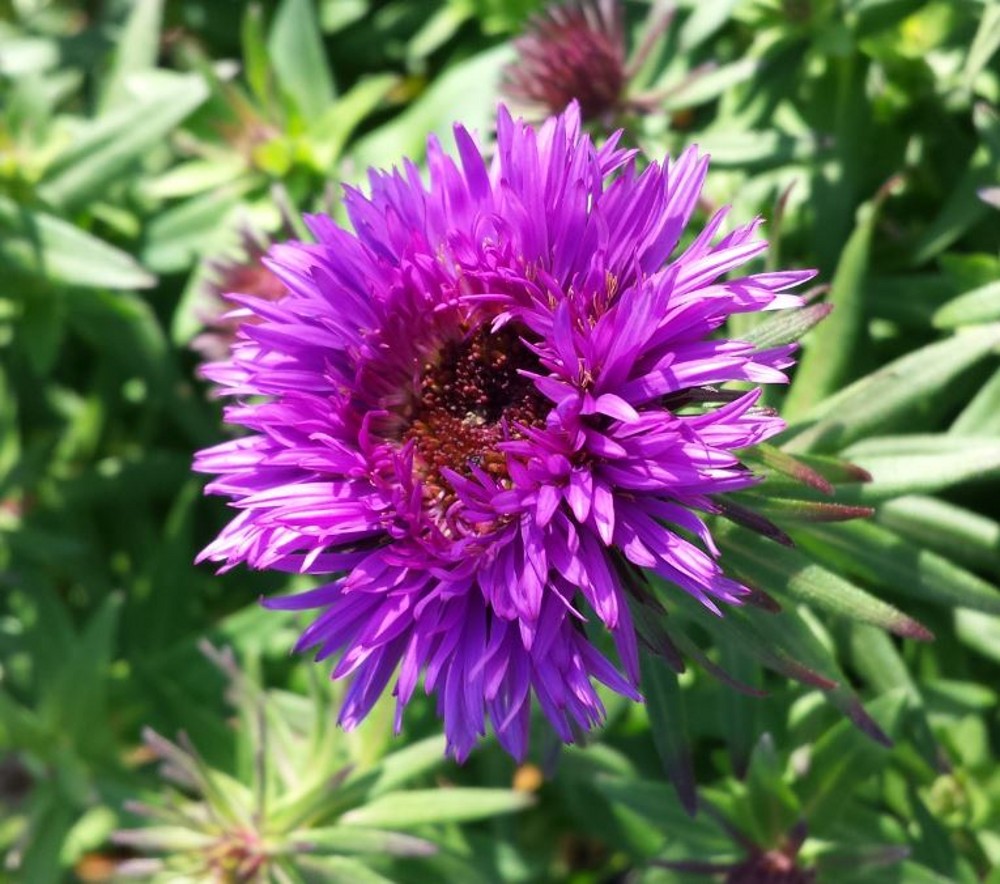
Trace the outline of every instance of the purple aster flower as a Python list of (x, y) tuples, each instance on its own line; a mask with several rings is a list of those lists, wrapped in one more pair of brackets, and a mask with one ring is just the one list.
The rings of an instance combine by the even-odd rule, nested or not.
[[(456, 126), (457, 160), (430, 138), (426, 185), (413, 164), (369, 175), (370, 196), (349, 188), (344, 197), (354, 233), (317, 214), (306, 219), (317, 242), (276, 244), (265, 261), (288, 289), (280, 301), (233, 296), (258, 319), (242, 326), (229, 361), (207, 366), (206, 375), (236, 399), (225, 418), (254, 432), (199, 453), (195, 468), (217, 476), (206, 490), (229, 497), (240, 512), (201, 556), (227, 568), (237, 564), (335, 576), (313, 591), (267, 601), (268, 607), (316, 612), (296, 647), (335, 661), (332, 677), (352, 679), (339, 720), (348, 728), (358, 723), (392, 681), (398, 721), (419, 684), (436, 698), (452, 754), (462, 760), (490, 725), (503, 747), (520, 759), (527, 750), (530, 710), (536, 702), (564, 742), (602, 722), (605, 712), (593, 682), (640, 701), (638, 649), (629, 605), (637, 573), (652, 571), (718, 614), (721, 604), (738, 604), (749, 590), (723, 574), (703, 516), (721, 511), (712, 497), (756, 482), (734, 452), (780, 432), (783, 422), (759, 406), (760, 383), (784, 383), (792, 347), (765, 350), (712, 335), (734, 313), (800, 306), (788, 289), (811, 277), (811, 271), (758, 273), (723, 282), (724, 276), (766, 250), (756, 221), (720, 237), (725, 211), (718, 212), (684, 249), (678, 248), (706, 174), (708, 159), (692, 147), (679, 158), (637, 170), (634, 152), (618, 149), (616, 136), (599, 148), (582, 132), (576, 104), (536, 130), (499, 109), (495, 153), (488, 164), (466, 129)], [(729, 381), (744, 382), (739, 392), (715, 389)], [(598, 649), (609, 633), (615, 654)]]

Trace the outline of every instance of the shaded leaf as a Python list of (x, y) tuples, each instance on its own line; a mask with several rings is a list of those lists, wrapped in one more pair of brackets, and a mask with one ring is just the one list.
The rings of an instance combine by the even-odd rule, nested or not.
[(932, 321), (937, 328), (950, 329), (966, 325), (1000, 321), (1000, 282), (994, 282), (969, 291), (942, 305), (934, 314)]
[(906, 541), (884, 527), (872, 523), (854, 522), (835, 525), (817, 525), (801, 535), (800, 544), (822, 560), (834, 562), (843, 572), (870, 580), (893, 594), (921, 599), (952, 607), (965, 607), (1000, 614), (1000, 590), (976, 575), (956, 565), (944, 557)]
[(804, 602), (850, 620), (865, 622), (909, 638), (929, 640), (932, 636), (923, 626), (897, 609), (833, 572), (817, 564), (797, 550), (778, 548), (742, 531), (727, 532), (720, 540), (726, 561), (733, 572), (752, 585), (764, 586), (776, 596), (795, 602)]
[(791, 421), (810, 411), (813, 403), (820, 401), (841, 385), (850, 375), (855, 360), (856, 342), (864, 320), (864, 287), (869, 268), (871, 240), (877, 218), (880, 200), (876, 199), (861, 206), (858, 211), (856, 225), (841, 254), (826, 301), (833, 309), (832, 313), (816, 331), (802, 354), (784, 405), (783, 413)]
[(54, 283), (72, 287), (125, 289), (146, 288), (155, 284), (155, 278), (130, 255), (77, 227), (53, 215), (19, 206), (0, 194), (0, 255), (9, 265)]
[(99, 194), (168, 134), (209, 96), (208, 86), (200, 76), (175, 74), (158, 70), (132, 75), (126, 79), (126, 88), (140, 97), (95, 119), (78, 132), (71, 145), (57, 157), (49, 167), (38, 190), (45, 199), (57, 205), (75, 206)]
[(784, 447), (793, 453), (812, 451), (831, 451), (871, 433), (913, 408), (922, 401), (938, 393), (958, 375), (995, 350), (1000, 342), (1000, 324), (973, 327), (947, 340), (934, 343), (913, 351), (893, 361), (812, 407), (805, 416), (814, 422), (792, 437)]
[(534, 804), (533, 795), (501, 789), (477, 788), (444, 788), (384, 793), (372, 802), (347, 812), (340, 820), (341, 824), (348, 826), (387, 828), (406, 828), (435, 823), (469, 821), (522, 810)]
[(834, 308), (832, 303), (822, 303), (807, 306), (803, 308), (779, 312), (767, 318), (740, 336), (740, 338), (756, 345), (757, 349), (762, 351), (785, 344), (797, 341), (810, 330), (827, 317)]
[(697, 797), (691, 745), (686, 732), (684, 708), (676, 673), (667, 668), (659, 658), (645, 653), (642, 657), (642, 686), (654, 744), (666, 772), (685, 810), (692, 816), (697, 812)]
[(330, 852), (344, 854), (383, 854), (391, 856), (429, 856), (439, 849), (432, 842), (406, 834), (363, 828), (355, 826), (309, 828), (289, 837), (297, 848), (316, 853)]
[[(810, 753), (808, 772), (794, 786), (802, 802), (804, 813), (817, 835), (828, 831), (848, 808), (850, 804), (843, 799), (858, 784), (879, 771), (886, 759), (887, 750), (875, 742), (867, 740), (844, 721), (836, 725), (819, 739)], [(907, 703), (905, 691), (894, 691), (870, 703), (868, 708), (871, 715), (887, 733), (894, 735), (900, 730)]]
[(273, 21), (267, 44), (270, 59), (282, 89), (294, 102), (301, 116), (307, 120), (315, 119), (327, 112), (334, 100), (335, 92), (333, 77), (326, 56), (313, 3), (309, 0), (282, 0)]

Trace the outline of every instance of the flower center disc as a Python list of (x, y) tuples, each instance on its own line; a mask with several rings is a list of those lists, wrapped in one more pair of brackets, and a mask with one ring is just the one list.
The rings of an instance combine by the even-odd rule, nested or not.
[(440, 351), (437, 362), (424, 363), (419, 392), (414, 403), (411, 424), (402, 436), (405, 441), (414, 440), (416, 447), (417, 469), (428, 497), (444, 510), (454, 502), (454, 492), (440, 471), (446, 467), (461, 475), (471, 476), (474, 465), (501, 481), (507, 478), (506, 456), (495, 447), (503, 440), (520, 437), (516, 424), (531, 426), (543, 425), (548, 406), (529, 379), (518, 374), (518, 369), (536, 365), (534, 357), (519, 339), (517, 330), (508, 325), (492, 334), (484, 324), (463, 340), (448, 344)]

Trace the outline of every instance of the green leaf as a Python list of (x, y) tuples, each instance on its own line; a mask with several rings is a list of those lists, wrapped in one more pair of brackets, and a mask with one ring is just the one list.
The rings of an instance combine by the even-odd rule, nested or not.
[(871, 516), (874, 511), (869, 507), (850, 505), (836, 502), (805, 500), (750, 493), (743, 493), (738, 495), (730, 495), (730, 499), (735, 499), (748, 505), (751, 510), (769, 519), (781, 523), (797, 523), (843, 521)]
[(675, 793), (667, 784), (649, 779), (630, 778), (599, 774), (593, 781), (594, 788), (612, 802), (613, 806), (621, 806), (634, 812), (673, 839), (678, 839), (689, 849), (707, 855), (725, 853), (733, 848), (731, 842), (719, 829), (708, 814), (704, 813), (692, 818), (680, 803)]
[(283, 0), (275, 15), (266, 46), (281, 89), (293, 100), (302, 118), (306, 120), (316, 119), (328, 111), (335, 98), (335, 89), (332, 72), (327, 62), (325, 49), (312, 0)]
[(102, 115), (75, 134), (72, 144), (57, 157), (49, 167), (38, 191), (50, 203), (68, 207), (77, 206), (100, 194), (142, 158), (146, 152), (159, 143), (209, 96), (208, 86), (200, 76), (176, 74), (159, 70), (129, 76), (126, 86), (140, 98)]
[(835, 525), (816, 525), (800, 535), (800, 544), (823, 561), (831, 561), (845, 572), (873, 582), (896, 595), (921, 599), (952, 607), (965, 607), (992, 613), (1000, 613), (1000, 590), (981, 578), (937, 554), (910, 543), (883, 527), (872, 523), (855, 522)]
[(772, 494), (779, 489), (784, 493), (797, 493), (804, 485), (827, 495), (834, 495), (834, 484), (855, 484), (870, 481), (871, 477), (866, 471), (839, 458), (819, 455), (790, 454), (786, 451), (764, 443), (740, 453), (744, 461), (755, 466), (759, 464), (767, 469), (767, 491)]
[(784, 548), (742, 530), (724, 532), (720, 540), (728, 568), (751, 585), (766, 588), (768, 592), (789, 601), (806, 603), (852, 621), (866, 622), (905, 637), (929, 640), (932, 636), (923, 626), (897, 609), (829, 570), (817, 564), (795, 549)]
[(101, 110), (106, 111), (130, 101), (127, 88), (128, 78), (135, 73), (155, 68), (160, 48), (160, 31), (163, 13), (163, 0), (134, 0), (129, 16), (121, 33), (116, 40), (109, 74), (105, 81), (101, 101)]
[(833, 308), (832, 303), (815, 304), (799, 309), (779, 311), (740, 335), (741, 339), (754, 344), (758, 350), (764, 350), (797, 341), (811, 329), (828, 316)]
[(252, 2), (246, 5), (241, 24), (241, 40), (244, 74), (252, 92), (264, 106), (269, 106), (271, 97), (271, 71), (268, 59), (268, 50), (264, 34), (264, 16), (262, 6), (257, 2)]
[(770, 167), (815, 160), (824, 148), (823, 142), (815, 135), (792, 135), (772, 130), (757, 131), (711, 131), (698, 135), (698, 145), (711, 156), (713, 169), (727, 168), (744, 169), (751, 167)]
[(413, 743), (383, 758), (378, 764), (375, 770), (376, 775), (373, 784), (367, 793), (369, 797), (374, 798), (396, 789), (429, 772), (440, 765), (445, 752), (446, 742), (444, 736), (434, 736)]
[(812, 336), (799, 361), (782, 413), (792, 421), (809, 411), (812, 405), (836, 390), (850, 375), (856, 360), (857, 341), (864, 321), (865, 287), (870, 261), (871, 242), (881, 200), (877, 198), (859, 207), (856, 225), (840, 257), (826, 302), (834, 311)]
[(313, 853), (366, 854), (382, 854), (394, 856), (429, 856), (439, 849), (431, 842), (411, 835), (353, 826), (308, 828), (288, 837), (296, 850), (306, 850)]
[(295, 865), (307, 870), (316, 872), (320, 876), (303, 880), (321, 881), (325, 884), (397, 884), (397, 882), (380, 874), (372, 869), (362, 861), (348, 857), (338, 856), (323, 857), (301, 856), (296, 859)]
[[(837, 673), (830, 677), (828, 664), (832, 662), (828, 654), (820, 670), (797, 658), (782, 642), (771, 642), (744, 616), (737, 612), (718, 618), (705, 615), (697, 601), (674, 595), (679, 607), (686, 608), (692, 619), (708, 631), (719, 645), (731, 643), (762, 665), (788, 678), (828, 691), (835, 689), (839, 683)], [(659, 581), (654, 580), (650, 582), (655, 586)], [(786, 620), (793, 615), (786, 615)]]
[(1000, 522), (976, 512), (936, 498), (917, 495), (910, 495), (887, 501), (878, 508), (876, 515), (877, 522), (918, 545), (931, 549), (976, 568), (987, 569), (1000, 576)]
[(956, 435), (1000, 437), (1000, 369), (998, 369), (980, 389), (951, 425), (948, 432)]
[(487, 132), (492, 123), (495, 90), (503, 65), (512, 59), (512, 49), (505, 44), (471, 57), (451, 67), (441, 74), (413, 104), (386, 124), (367, 134), (356, 142), (349, 155), (354, 167), (360, 169), (370, 166), (387, 167), (397, 163), (402, 155), (417, 161), (424, 156), (427, 134), (432, 133), (443, 139), (456, 121), (460, 121), (471, 131)]
[(471, 821), (522, 810), (534, 804), (534, 797), (528, 794), (502, 789), (476, 788), (443, 788), (385, 793), (369, 804), (347, 812), (340, 820), (341, 825), (382, 828), (407, 828), (435, 823)]
[(684, 51), (689, 51), (700, 45), (722, 27), (729, 18), (733, 9), (736, 5), (736, 0), (702, 0), (693, 6), (693, 10), (684, 22), (680, 30), (679, 45)]
[(43, 701), (48, 720), (56, 724), (84, 756), (101, 753), (108, 748), (105, 742), (109, 737), (107, 726), (107, 712), (109, 669), (114, 656), (116, 635), (123, 598), (117, 593), (106, 597), (94, 613), (71, 648), (64, 649), (61, 669), (50, 691)]
[(714, 100), (730, 89), (751, 79), (760, 70), (761, 60), (750, 57), (746, 57), (737, 61), (702, 72), (695, 72), (677, 87), (671, 89), (669, 84), (664, 84), (668, 92), (661, 105), (664, 110), (673, 111), (696, 107)]
[(1000, 128), (1000, 122), (995, 111), (981, 103), (974, 110), (973, 119), (983, 141), (973, 154), (963, 175), (950, 189), (950, 194), (937, 216), (928, 224), (923, 227), (924, 232), (910, 252), (912, 265), (917, 266), (932, 259), (967, 232), (972, 227), (988, 214), (990, 208), (979, 197), (978, 192), (980, 188), (995, 184), (1000, 177), (1000, 150), (995, 149), (989, 142)]
[(966, 325), (1000, 321), (1000, 282), (993, 282), (965, 293), (941, 306), (935, 313), (932, 320), (936, 328), (951, 329)]
[(914, 680), (893, 641), (886, 633), (870, 625), (859, 623), (851, 625), (849, 632), (849, 643), (851, 664), (869, 687), (880, 694), (901, 688), (917, 703), (921, 702)]
[(990, 59), (1000, 48), (1000, 6), (988, 3), (982, 13), (979, 27), (969, 49), (963, 74), (964, 87), (971, 91), (977, 77), (985, 68)]
[[(866, 739), (845, 722), (841, 722), (821, 737), (810, 754), (808, 771), (796, 784), (795, 789), (801, 799), (805, 816), (809, 820), (811, 831), (818, 835), (827, 834), (843, 813), (849, 811), (850, 803), (844, 799), (862, 782), (877, 773), (884, 764), (887, 754), (886, 748)], [(895, 735), (900, 729), (907, 706), (907, 694), (903, 691), (894, 691), (873, 701), (868, 708), (871, 715), (887, 733)]]
[(178, 272), (187, 269), (197, 258), (231, 238), (226, 220), (240, 203), (240, 197), (254, 184), (251, 180), (245, 179), (222, 188), (200, 194), (158, 214), (148, 225), (146, 243), (142, 253), (144, 261), (159, 272), (166, 273)]
[(770, 734), (765, 733), (758, 741), (752, 753), (746, 779), (749, 819), (736, 820), (756, 844), (766, 848), (781, 845), (794, 825), (802, 815), (797, 796), (785, 779), (783, 766)]
[(967, 482), (984, 480), (1000, 474), (1000, 441), (978, 437), (963, 438), (946, 434), (878, 437), (866, 440), (846, 450), (843, 454), (872, 475), (872, 482), (850, 489), (838, 489), (838, 498), (845, 502), (871, 503), (903, 495), (932, 492)]
[[(33, 291), (25, 284), (21, 293), (23, 303), (18, 323), (18, 345), (25, 353), (36, 374), (43, 377), (50, 373), (58, 360), (66, 333), (67, 296), (65, 292), (57, 288), (40, 287)], [(5, 250), (0, 244), (0, 255)]]
[(0, 194), (0, 257), (11, 266), (57, 284), (71, 287), (129, 289), (151, 287), (156, 279), (144, 269), (128, 254), (79, 228), (53, 215), (21, 207)]
[(420, 28), (408, 42), (406, 49), (406, 58), (409, 68), (416, 68), (436, 51), (446, 44), (473, 15), (473, 10), (470, 5), (455, 3), (448, 3), (431, 12)]
[(142, 185), (142, 193), (149, 198), (159, 200), (195, 196), (212, 189), (230, 183), (246, 171), (246, 164), (242, 157), (235, 155), (225, 155), (208, 159), (198, 159), (178, 164), (162, 175), (149, 180)]
[(380, 105), (390, 92), (398, 83), (398, 77), (388, 73), (363, 78), (332, 105), (309, 132), (309, 139), (314, 155), (315, 166), (320, 170), (329, 171), (340, 156), (345, 146), (359, 124)]
[(129, 847), (142, 851), (159, 851), (173, 853), (180, 853), (190, 851), (201, 851), (211, 847), (217, 840), (217, 836), (177, 825), (173, 826), (145, 826), (141, 828), (122, 830), (115, 833), (113, 840), (115, 844)]
[(949, 339), (931, 344), (904, 355), (810, 408), (804, 417), (814, 422), (792, 437), (784, 447), (791, 452), (832, 451), (875, 431), (917, 406), (920, 402), (937, 394), (958, 375), (995, 350), (1000, 342), (1000, 324), (972, 327)]
[(1000, 617), (995, 613), (985, 613), (979, 610), (961, 610), (955, 611), (955, 625), (956, 635), (965, 645), (987, 658), (1000, 664)]
[(773, 648), (779, 648), (786, 657), (827, 680), (828, 684), (822, 687), (829, 702), (847, 716), (856, 727), (874, 741), (889, 746), (889, 738), (867, 712), (842, 672), (826, 640), (820, 638), (821, 627), (818, 621), (810, 615), (808, 609), (797, 611), (785, 610), (777, 614), (747, 606), (737, 614), (748, 622), (758, 634), (757, 640)]
[(685, 810), (692, 816), (697, 812), (697, 797), (691, 746), (686, 729), (684, 706), (676, 673), (668, 669), (661, 659), (651, 654), (643, 654), (641, 659), (642, 669), (642, 685), (653, 741), (664, 768)]

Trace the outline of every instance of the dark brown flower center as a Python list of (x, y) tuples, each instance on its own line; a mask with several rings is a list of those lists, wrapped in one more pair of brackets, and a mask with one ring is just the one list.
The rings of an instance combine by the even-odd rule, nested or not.
[(443, 347), (436, 361), (424, 363), (420, 387), (409, 424), (402, 439), (415, 441), (417, 468), (427, 495), (443, 511), (454, 502), (454, 493), (441, 471), (446, 468), (470, 477), (474, 465), (501, 481), (507, 477), (506, 456), (496, 448), (502, 440), (519, 437), (518, 425), (538, 426), (543, 424), (549, 406), (531, 381), (518, 373), (518, 369), (538, 366), (533, 356), (520, 340), (518, 331), (509, 325), (493, 333), (484, 324), (466, 338)]

